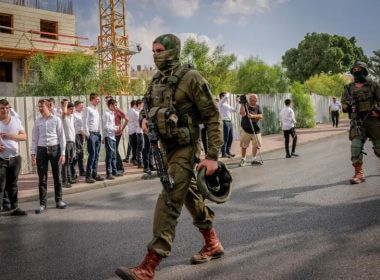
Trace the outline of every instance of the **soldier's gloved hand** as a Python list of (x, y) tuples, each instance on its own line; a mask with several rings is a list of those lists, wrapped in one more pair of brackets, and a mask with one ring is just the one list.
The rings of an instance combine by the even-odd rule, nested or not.
[(197, 169), (198, 171), (204, 167), (206, 168), (206, 176), (208, 176), (212, 174), (217, 170), (218, 166), (218, 165), (217, 161), (208, 159), (203, 159), (198, 165)]

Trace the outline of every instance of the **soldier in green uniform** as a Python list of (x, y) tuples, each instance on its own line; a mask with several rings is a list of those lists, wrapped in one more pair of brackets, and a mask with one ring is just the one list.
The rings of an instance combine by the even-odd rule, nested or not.
[[(195, 180), (194, 169), (200, 155), (200, 138), (199, 124), (206, 124), (208, 137), (208, 151), (206, 157), (198, 165), (198, 169), (206, 167), (206, 175), (211, 175), (217, 168), (218, 152), (222, 144), (222, 136), (219, 112), (214, 102), (206, 80), (200, 74), (189, 65), (180, 65), (180, 39), (173, 34), (164, 34), (155, 39), (153, 43), (153, 55), (155, 64), (159, 71), (153, 78), (146, 96), (149, 103), (149, 116), (155, 119), (160, 130), (160, 144), (163, 149), (168, 173), (173, 180), (173, 189), (167, 193), (161, 193), (158, 198), (154, 214), (153, 231), (153, 238), (148, 245), (148, 251), (143, 262), (139, 266), (132, 268), (119, 267), (115, 272), (121, 279), (153, 279), (155, 270), (162, 258), (169, 256), (171, 251), (175, 235), (175, 230), (183, 205), (187, 208), (193, 219), (193, 223), (204, 237), (205, 244), (201, 251), (190, 258), (193, 264), (203, 263), (222, 256), (224, 251), (213, 227), (214, 213), (209, 207), (205, 205), (204, 199), (197, 189)], [(169, 207), (165, 201), (165, 195), (169, 196), (173, 207)]]
[(349, 113), (351, 121), (351, 125), (349, 135), (351, 142), (351, 157), (352, 163), (355, 169), (355, 174), (351, 180), (351, 184), (358, 184), (366, 180), (364, 174), (362, 167), (363, 161), (363, 147), (368, 137), (372, 141), (375, 154), (380, 158), (380, 85), (367, 79), (368, 73), (366, 64), (362, 62), (357, 62), (351, 69), (351, 73), (354, 77), (354, 82), (345, 86), (342, 101), (343, 111)]

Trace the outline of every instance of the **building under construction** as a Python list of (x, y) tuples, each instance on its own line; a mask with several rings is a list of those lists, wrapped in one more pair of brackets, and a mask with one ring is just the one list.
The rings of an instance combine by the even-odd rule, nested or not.
[(0, 0), (0, 96), (15, 96), (18, 86), (28, 78), (28, 74), (27, 59), (36, 53), (43, 53), (49, 56), (71, 52), (75, 50), (89, 51), (89, 47), (83, 45), (83, 41), (88, 39), (76, 36), (76, 20), (73, 14), (73, 9), (72, 0), (66, 0), (48, 1), (56, 3), (43, 6), (47, 1), (34, 0)]

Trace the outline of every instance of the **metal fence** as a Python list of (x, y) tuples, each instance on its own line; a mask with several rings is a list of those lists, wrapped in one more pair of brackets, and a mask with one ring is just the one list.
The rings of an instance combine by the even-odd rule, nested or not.
[[(35, 120), (39, 117), (38, 104), (39, 97), (5, 97), (20, 116), (28, 137), (26, 141), (20, 143), (20, 152), (23, 158), (22, 169), (23, 174), (35, 171), (30, 163), (31, 137)], [(264, 113), (264, 119), (262, 125), (263, 134), (270, 134), (280, 131), (280, 126), (279, 113), (283, 107), (284, 100), (292, 95), (288, 93), (283, 94), (265, 95), (258, 95), (258, 101)], [(329, 120), (328, 111), (329, 98), (324, 96), (313, 95), (312, 99), (316, 112), (316, 123), (324, 123)], [(120, 108), (125, 112), (129, 111), (131, 101), (141, 98), (140, 96), (117, 96), (115, 98), (118, 102)], [(119, 148), (122, 157), (126, 155), (128, 144), (128, 133), (126, 129), (122, 136)], [(234, 139), (239, 139), (240, 125), (240, 116), (238, 112), (233, 114), (234, 134)], [(74, 96), (71, 101), (82, 100), (87, 106), (89, 102), (88, 96)], [(106, 105), (103, 98), (99, 108), (99, 112), (101, 116), (106, 109)], [(236, 106), (236, 95), (231, 95), (229, 101), (232, 106)], [(104, 149), (101, 149), (100, 160), (104, 160), (105, 153)], [(66, 97), (56, 97), (56, 104), (59, 105), (61, 99)]]

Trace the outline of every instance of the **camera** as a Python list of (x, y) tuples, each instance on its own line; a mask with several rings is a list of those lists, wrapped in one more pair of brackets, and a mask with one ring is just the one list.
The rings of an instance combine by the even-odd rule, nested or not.
[(248, 103), (246, 95), (240, 95), (239, 98), (239, 102), (240, 104), (244, 104)]

